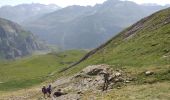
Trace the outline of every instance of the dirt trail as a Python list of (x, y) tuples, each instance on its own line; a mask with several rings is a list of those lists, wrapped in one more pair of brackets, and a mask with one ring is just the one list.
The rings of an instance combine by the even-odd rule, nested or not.
[(40, 91), (40, 88), (36, 87), (34, 87), (30, 89), (26, 89), (10, 92), (11, 93), (8, 92), (0, 94), (0, 100), (33, 100), (31, 98), (35, 96), (39, 95)]

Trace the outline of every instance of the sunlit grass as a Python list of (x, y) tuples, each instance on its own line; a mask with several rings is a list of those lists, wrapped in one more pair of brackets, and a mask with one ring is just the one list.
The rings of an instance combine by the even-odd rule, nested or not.
[[(39, 84), (45, 81), (50, 79), (51, 76), (50, 76), (52, 72), (56, 72), (58, 72), (58, 71), (81, 58), (85, 53), (85, 51), (71, 50), (73, 51), (69, 51), (58, 53), (50, 53), (45, 55), (41, 55), (30, 57), (25, 58), (14, 61), (10, 61), (2, 62), (0, 64), (0, 91), (15, 90), (24, 88), (29, 87), (34, 85)], [(59, 75), (56, 73), (56, 77), (57, 76)], [(54, 74), (53, 76), (55, 76)]]

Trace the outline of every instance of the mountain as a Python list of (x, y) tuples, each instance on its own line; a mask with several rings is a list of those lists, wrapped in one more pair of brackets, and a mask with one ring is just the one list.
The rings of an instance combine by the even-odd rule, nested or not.
[[(51, 97), (58, 100), (68, 99), (78, 100), (76, 99), (91, 100), (102, 100), (103, 98), (106, 100), (111, 100), (114, 98), (117, 100), (169, 100), (170, 86), (170, 19), (170, 8), (168, 8), (155, 13), (147, 17), (142, 19), (131, 26), (125, 29), (117, 35), (112, 38), (102, 45), (86, 54), (82, 59), (75, 63), (85, 52), (81, 51), (73, 50), (60, 53), (50, 53), (45, 55), (30, 57), (24, 59), (20, 59), (9, 63), (4, 62), (0, 62), (0, 74), (0, 90), (2, 94), (0, 97), (3, 99), (33, 99), (42, 99), (43, 96), (40, 90), (42, 88), (42, 84), (51, 85), (53, 89)], [(57, 92), (65, 94), (65, 95), (55, 97), (53, 94)], [(104, 92), (103, 89), (107, 86), (108, 87)], [(11, 98), (11, 93), (14, 95)], [(11, 91), (11, 90), (15, 90), (15, 92)], [(71, 64), (71, 66), (67, 66)], [(59, 89), (63, 91), (57, 90)], [(23, 89), (28, 88), (30, 89)]]
[(24, 56), (32, 53), (33, 51), (42, 49), (42, 44), (41, 46), (39, 42), (37, 42), (37, 41), (33, 34), (31, 32), (27, 31), (26, 31), (19, 25), (15, 23), (5, 19), (0, 18), (0, 58), (11, 59), (18, 57)]
[[(170, 14), (170, 8), (163, 10), (155, 13), (139, 21), (128, 28), (121, 32), (117, 35), (102, 45), (86, 54), (80, 61), (70, 66), (70, 68), (76, 65), (80, 67), (79, 68), (95, 64), (101, 64), (103, 63), (113, 65), (116, 67), (121, 67), (132, 68), (134, 67), (139, 69), (144, 67), (146, 69), (153, 68), (153, 69), (161, 66), (165, 66), (161, 68), (166, 70), (166, 65), (169, 70), (169, 68), (167, 65), (170, 65)], [(170, 75), (169, 72), (166, 74)], [(75, 67), (76, 69), (79, 67)]]
[[(78, 87), (77, 91), (81, 90), (81, 92), (84, 96), (80, 98), (85, 98), (88, 100), (93, 97), (98, 99), (105, 98), (108, 100), (112, 100), (112, 98), (116, 98), (116, 100), (135, 100), (139, 97), (141, 100), (163, 99), (168, 100), (167, 94), (168, 95), (170, 91), (167, 91), (167, 86), (169, 86), (170, 78), (170, 8), (168, 8), (155, 13), (147, 17), (142, 19), (136, 23), (124, 30), (102, 45), (86, 54), (84, 57), (77, 62), (60, 71), (59, 73), (65, 73), (64, 75), (69, 77), (71, 82), (64, 83), (62, 89), (70, 87), (75, 93), (76, 87)], [(109, 81), (108, 85), (108, 91), (101, 96), (101, 91), (97, 93), (95, 89), (101, 89), (100, 86), (106, 86), (100, 85), (96, 87), (102, 81), (99, 81), (101, 74), (100, 72), (104, 72), (105, 74), (109, 74), (108, 77)], [(75, 83), (76, 84), (83, 84), (75, 87), (71, 84)], [(59, 78), (55, 83), (59, 82), (64, 79)], [(102, 76), (101, 80), (103, 79), (106, 80), (104, 75), (104, 79)], [(68, 86), (64, 86), (65, 83)], [(70, 92), (71, 95), (74, 92)], [(165, 95), (161, 95), (162, 92)], [(72, 73), (77, 73), (73, 75)], [(86, 89), (83, 91), (84, 87)], [(72, 74), (73, 76), (70, 78)], [(156, 96), (159, 95), (159, 97)]]
[(146, 6), (148, 5), (139, 5), (133, 2), (127, 1), (112, 0), (108, 0), (102, 4), (99, 4), (93, 7), (87, 6), (88, 7), (78, 6), (73, 6), (67, 7), (51, 13), (45, 15), (41, 17), (36, 20), (31, 21), (33, 22), (24, 23), (24, 26), (44, 40), (45, 40), (50, 43), (53, 44), (57, 45), (65, 49), (71, 49), (78, 48), (87, 49), (96, 47), (107, 40), (126, 27), (127, 27), (135, 22), (140, 19), (154, 12), (164, 8), (164, 6), (154, 5)]
[(46, 5), (35, 3), (31, 3), (33, 4), (22, 4), (15, 6), (4, 6), (0, 8), (0, 17), (3, 18), (14, 21), (14, 22), (21, 23), (24, 21), (27, 21), (32, 19), (37, 18), (42, 15), (48, 13), (52, 12), (58, 9), (59, 9), (61, 8), (57, 6), (52, 4), (50, 5)]

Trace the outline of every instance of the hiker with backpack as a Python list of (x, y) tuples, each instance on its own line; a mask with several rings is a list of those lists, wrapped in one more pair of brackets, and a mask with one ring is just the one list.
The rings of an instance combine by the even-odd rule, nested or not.
[(103, 73), (104, 81), (103, 91), (106, 91), (108, 89), (109, 81), (109, 77), (110, 77), (109, 73)]
[(47, 92), (47, 90), (45, 86), (44, 87), (43, 85), (42, 92), (44, 96), (44, 98), (46, 98)]
[(111, 76), (112, 71), (108, 69), (105, 70), (107, 71), (103, 71), (99, 73), (104, 76), (103, 77), (104, 82), (102, 90), (105, 91), (107, 91), (108, 88), (111, 80), (112, 79)]
[(49, 97), (51, 97), (52, 88), (50, 84), (47, 89), (48, 98)]

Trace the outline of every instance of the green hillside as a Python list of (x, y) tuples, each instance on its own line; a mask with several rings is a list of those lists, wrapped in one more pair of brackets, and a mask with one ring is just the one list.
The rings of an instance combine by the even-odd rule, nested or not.
[(82, 57), (85, 53), (85, 51), (71, 50), (73, 51), (67, 51), (59, 53), (52, 53), (44, 55), (35, 56), (22, 59), (21, 60), (0, 62), (0, 91), (3, 91), (16, 90), (28, 87), (35, 85), (37, 85), (47, 80), (54, 78), (60, 74), (55, 74), (55, 72), (57, 72), (66, 66), (76, 61)]
[[(73, 76), (76, 72), (81, 72), (73, 78), (69, 79), (75, 81), (74, 78), (81, 74), (85, 76), (87, 74), (82, 74), (82, 69), (90, 65), (104, 64), (104, 65), (108, 64), (112, 67), (113, 71), (122, 73), (120, 81), (125, 76), (127, 77), (128, 81), (126, 80), (122, 83), (118, 81), (118, 82), (113, 83), (114, 87), (106, 92), (86, 90), (87, 91), (78, 91), (70, 90), (77, 93), (82, 92), (82, 100), (89, 100), (90, 96), (95, 97), (95, 100), (112, 100), (113, 98), (116, 100), (170, 100), (169, 91), (170, 93), (170, 15), (170, 7), (141, 20), (114, 37), (104, 44), (88, 53), (83, 57), (82, 56), (86, 53), (81, 51), (68, 51), (61, 53), (52, 53), (45, 55), (35, 56), (30, 58), (26, 58), (22, 60), (14, 61), (10, 63), (0, 63), (0, 80), (3, 82), (0, 82), (0, 91), (4, 90), (14, 90), (29, 87), (44, 82), (51, 83), (47, 80), (55, 80), (55, 84), (52, 86), (58, 88), (57, 81), (62, 84), (62, 80), (57, 80), (61, 76), (67, 84), (63, 83), (62, 91), (65, 87), (67, 90), (69, 86), (77, 86), (80, 90), (83, 85), (90, 86), (89, 83), (94, 77), (83, 77), (83, 83), (86, 83), (79, 87), (76, 82), (76, 85), (72, 84), (66, 76)], [(41, 93), (37, 90), (32, 90), (37, 92), (36, 96), (33, 91), (33, 97), (27, 97), (30, 99), (37, 99), (42, 97)], [(154, 73), (148, 75), (145, 73), (149, 71)], [(17, 98), (18, 95), (23, 96), (23, 94), (15, 94)], [(7, 97), (12, 94), (8, 93)], [(84, 79), (88, 79), (87, 82)], [(117, 77), (114, 78), (118, 79)]]
[[(120, 69), (127, 73), (133, 79), (129, 84), (119, 88), (114, 88), (107, 92), (99, 92), (99, 93), (92, 91), (87, 91), (83, 96), (83, 100), (88, 100), (86, 99), (90, 97), (94, 97), (98, 100), (112, 100), (113, 98), (116, 100), (155, 100), (153, 99), (162, 100), (169, 100), (170, 98), (169, 93), (170, 87), (170, 15), (170, 8), (163, 10), (141, 20), (135, 24), (128, 28), (123, 31), (116, 36), (111, 39), (107, 42), (99, 47), (91, 51), (82, 58), (78, 64), (74, 66), (70, 66), (64, 73), (67, 75), (71, 75), (77, 72), (90, 65), (107, 64), (111, 65), (114, 70)], [(147, 72), (146, 71), (150, 71), (155, 73), (149, 76), (143, 73)]]
[(77, 72), (88, 65), (101, 64), (105, 63), (113, 66), (113, 68), (121, 68), (126, 69), (126, 71), (131, 73), (135, 73), (135, 76), (137, 76), (141, 77), (141, 73), (144, 71), (149, 70), (153, 70), (157, 72), (158, 74), (152, 77), (156, 80), (170, 80), (170, 15), (170, 8), (169, 8), (156, 13), (148, 17), (141, 20), (132, 26), (128, 28), (98, 48), (95, 49), (89, 53), (87, 53), (91, 55), (86, 60), (81, 62), (81, 63), (66, 71), (65, 73), (72, 74), (73, 72)]

